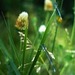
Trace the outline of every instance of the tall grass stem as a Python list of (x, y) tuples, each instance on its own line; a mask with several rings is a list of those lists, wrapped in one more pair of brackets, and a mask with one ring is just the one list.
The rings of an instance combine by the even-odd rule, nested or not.
[(54, 20), (54, 15), (55, 17), (56, 8), (53, 12), (53, 13), (50, 18), (48, 24), (47, 22), (47, 27), (42, 39), (38, 49), (37, 53), (31, 66), (29, 70), (28, 75), (31, 75), (32, 69), (33, 71), (34, 66), (36, 63), (38, 59), (41, 52), (41, 48), (42, 49), (41, 45), (44, 44), (45, 40), (46, 40), (47, 34), (50, 29), (50, 26)]
[(71, 43), (72, 45), (75, 44), (75, 0), (74, 1), (74, 21), (72, 30), (71, 37)]
[(53, 53), (55, 45), (56, 38), (57, 34), (58, 26), (57, 24), (56, 27), (54, 38), (52, 48), (52, 53)]
[[(27, 39), (26, 41), (27, 37), (27, 29), (26, 27), (24, 34), (25, 32), (24, 43), (23, 54), (22, 65), (22, 74), (23, 72), (24, 73), (24, 69), (25, 59), (25, 55), (26, 49), (26, 45)], [(23, 74), (23, 75), (24, 75), (24, 74)]]

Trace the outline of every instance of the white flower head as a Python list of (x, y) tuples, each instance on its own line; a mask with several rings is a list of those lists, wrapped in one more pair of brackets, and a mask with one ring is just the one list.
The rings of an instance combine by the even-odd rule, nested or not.
[(53, 5), (51, 0), (45, 0), (44, 5), (44, 10), (48, 11), (52, 11), (53, 9)]
[(46, 28), (46, 26), (45, 25), (41, 25), (39, 28), (39, 31), (40, 33), (45, 32)]
[(23, 12), (20, 14), (19, 15), (17, 19), (15, 27), (21, 30), (25, 30), (25, 28), (28, 28), (28, 13), (27, 12)]
[(19, 18), (27, 20), (28, 18), (28, 13), (27, 12), (23, 12), (19, 15), (18, 19)]

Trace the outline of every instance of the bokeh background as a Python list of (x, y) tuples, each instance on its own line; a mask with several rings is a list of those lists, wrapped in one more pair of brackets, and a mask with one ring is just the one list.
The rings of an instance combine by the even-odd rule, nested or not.
[[(44, 10), (44, 0), (0, 0), (0, 37), (3, 41), (5, 45), (9, 50), (10, 53), (9, 41), (8, 40), (9, 35), (8, 31), (10, 28), (12, 36), (12, 37), (14, 41), (16, 47), (18, 50), (19, 42), (19, 36), (18, 31), (15, 27), (16, 20), (19, 14), (23, 11), (24, 11), (28, 12), (29, 16), (29, 22), (28, 37), (31, 41), (34, 41), (35, 35), (36, 37), (37, 32), (33, 32), (36, 30), (34, 29), (38, 30), (40, 26), (40, 25), (44, 24), (46, 13)], [(67, 47), (70, 46), (66, 43), (68, 43), (66, 35), (65, 28), (67, 28), (69, 33), (69, 36), (71, 36), (72, 29), (74, 21), (74, 0), (57, 0), (58, 7), (60, 10), (63, 20), (63, 21), (59, 29), (57, 39), (56, 43), (57, 42), (58, 42), (56, 46), (57, 50), (56, 48), (55, 54), (54, 54), (57, 60), (57, 69), (59, 69), (58, 74), (59, 75), (59, 71), (62, 69), (61, 75), (75, 75), (75, 61), (74, 59), (75, 55), (74, 55), (75, 53), (66, 53), (64, 56), (64, 51), (65, 53), (64, 49), (70, 49), (70, 48), (75, 51), (75, 41), (74, 39), (74, 43), (71, 47)], [(2, 72), (6, 72), (6, 64), (4, 60), (2, 52), (0, 50), (0, 71), (3, 71), (1, 72), (0, 72), (1, 74), (0, 75), (2, 74)], [(41, 37), (39, 35), (39, 38), (36, 44), (34, 45), (38, 47), (39, 43)], [(47, 47), (50, 49), (51, 47), (49, 45), (52, 41), (49, 43), (48, 41), (50, 40), (47, 40), (46, 43), (47, 43)], [(33, 29), (34, 25), (38, 26), (35, 29), (34, 27)], [(48, 39), (51, 39), (54, 37), (49, 38), (51, 37), (49, 35)], [(43, 72), (44, 71), (40, 72), (43, 73)], [(62, 68), (63, 67), (65, 68)]]

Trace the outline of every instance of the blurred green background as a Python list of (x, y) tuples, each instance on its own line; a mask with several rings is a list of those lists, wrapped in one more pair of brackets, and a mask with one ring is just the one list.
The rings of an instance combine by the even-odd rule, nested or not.
[[(44, 24), (46, 13), (44, 10), (44, 0), (0, 0), (0, 37), (3, 41), (5, 45), (9, 50), (10, 53), (10, 49), (8, 39), (9, 36), (8, 29), (12, 30), (11, 31), (12, 37), (14, 41), (15, 45), (17, 48), (18, 50), (19, 48), (18, 49), (19, 42), (19, 38), (18, 38), (19, 36), (17, 32), (18, 31), (15, 27), (16, 20), (19, 14), (23, 11), (25, 11), (29, 13), (29, 21), (28, 38), (32, 41), (34, 41), (34, 39), (37, 33), (37, 31), (34, 31), (39, 29), (40, 25)], [(56, 48), (54, 52), (54, 56), (56, 57), (56, 64), (58, 71), (58, 75), (75, 75), (75, 52), (67, 52), (67, 50), (70, 50), (68, 49), (75, 51), (75, 41), (74, 39), (74, 44), (70, 45), (69, 44), (69, 38), (67, 38), (71, 36), (72, 29), (74, 22), (74, 0), (57, 0), (58, 7), (60, 10), (63, 20), (62, 24), (61, 25), (60, 27), (59, 25), (58, 31), (56, 43), (57, 43), (55, 47)], [(7, 72), (6, 65), (5, 61), (4, 60), (2, 52), (0, 50), (0, 75), (4, 75), (3, 73)], [(53, 38), (52, 34), (53, 35), (54, 32), (53, 29), (51, 35), (49, 35), (47, 41), (46, 40), (46, 45), (48, 48), (49, 49), (51, 48), (52, 44), (51, 43), (53, 42), (51, 40), (49, 43), (49, 39), (53, 40)], [(37, 48), (38, 46), (41, 38), (40, 36), (36, 44), (35, 45)], [(43, 73), (44, 69), (43, 67), (43, 69), (39, 75), (41, 75)], [(66, 30), (67, 28), (69, 35), (67, 35)], [(38, 27), (34, 28), (34, 26), (35, 25)], [(54, 28), (53, 28), (54, 30), (56, 29)], [(62, 7), (61, 5), (62, 2)], [(9, 24), (9, 28), (8, 26)], [(50, 47), (50, 43), (51, 45)], [(45, 73), (44, 75), (46, 75)]]

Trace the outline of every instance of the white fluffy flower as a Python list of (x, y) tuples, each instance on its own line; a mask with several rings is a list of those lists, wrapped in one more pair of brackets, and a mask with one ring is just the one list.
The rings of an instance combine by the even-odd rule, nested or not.
[(39, 28), (39, 31), (40, 33), (45, 32), (46, 28), (46, 26), (45, 25), (41, 25)]
[(19, 19), (23, 19), (27, 20), (28, 18), (28, 13), (26, 12), (21, 12), (23, 13), (19, 14), (19, 18), (18, 16)]
[(20, 14), (19, 15), (17, 19), (15, 27), (21, 30), (25, 30), (25, 28), (28, 28), (28, 13), (27, 12), (23, 12)]
[(47, 11), (52, 11), (53, 9), (53, 5), (51, 0), (45, 0), (44, 5), (44, 9)]

